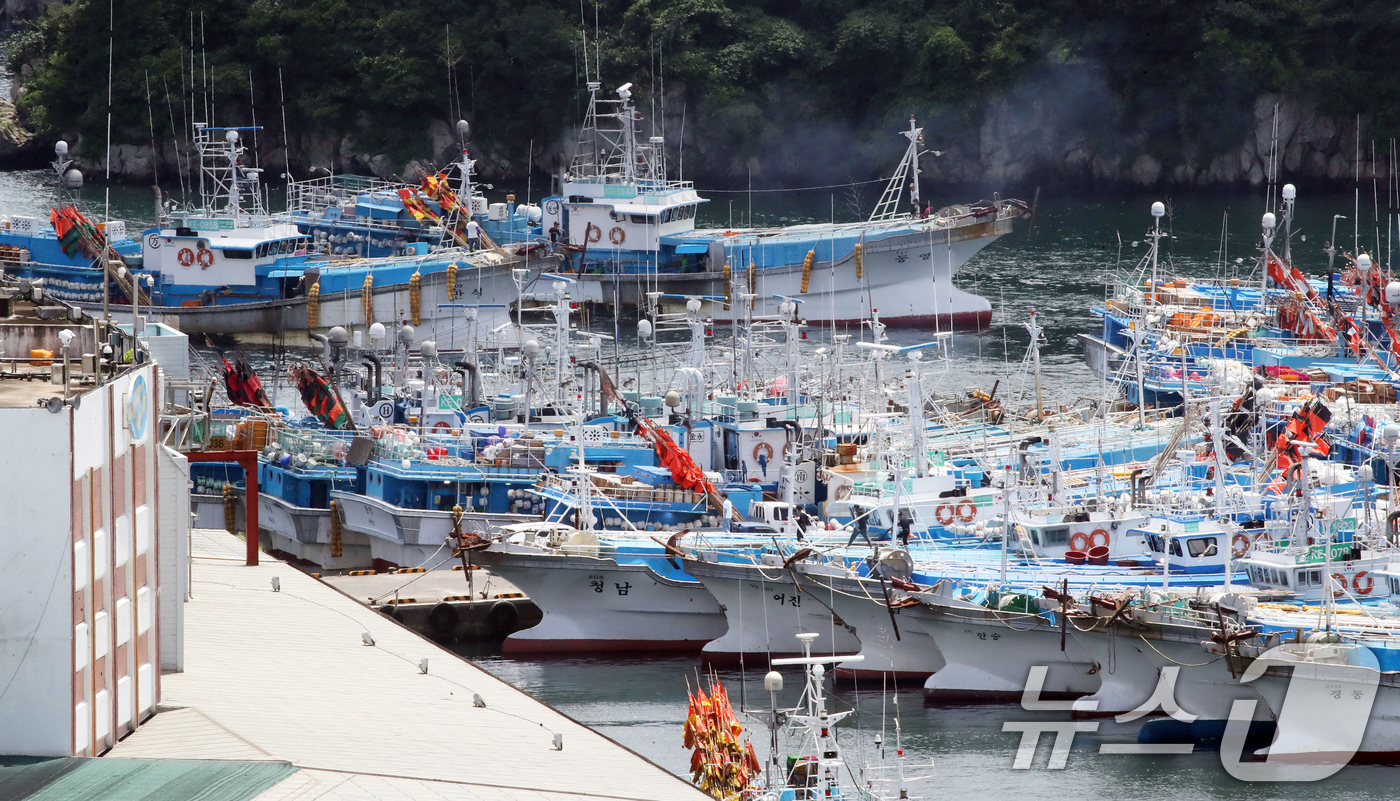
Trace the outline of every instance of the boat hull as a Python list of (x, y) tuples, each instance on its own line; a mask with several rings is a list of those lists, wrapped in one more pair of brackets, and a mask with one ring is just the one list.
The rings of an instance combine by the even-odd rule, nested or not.
[(268, 546), (328, 570), (340, 570), (370, 567), (373, 559), (369, 539), (364, 533), (342, 528), (339, 557), (333, 553), (330, 510), (295, 506), (269, 493), (259, 493), (259, 530)]
[[(451, 569), (454, 564), (451, 545), (448, 541), (454, 529), (452, 513), (448, 511), (405, 509), (371, 496), (334, 491), (330, 496), (336, 501), (342, 515), (345, 530), (361, 534), (366, 538), (372, 559), (377, 566), (422, 567), (430, 569)], [(462, 531), (480, 530), (484, 528), (539, 520), (538, 516), (501, 513), (473, 513), (465, 514), (462, 524)]]
[(1081, 649), (1074, 637), (1065, 637), (1065, 649), (1061, 651), (1061, 632), (1039, 616), (1018, 615), (1018, 625), (1026, 628), (1009, 628), (987, 609), (975, 608), (966, 610), (926, 604), (905, 608), (905, 616), (917, 622), (934, 641), (947, 663), (924, 683), (925, 701), (933, 703), (1015, 703), (1022, 699), (1033, 667), (1042, 666), (1048, 668), (1038, 697), (1045, 699), (1075, 698), (1097, 691), (1100, 684), (1093, 658)]
[(724, 634), (728, 624), (717, 601), (699, 582), (674, 580), (657, 574), (645, 565), (620, 563), (608, 558), (541, 553), (538, 549), (499, 544), (473, 554), (475, 560), (525, 592), (544, 614), (539, 625), (511, 634), (502, 645), (505, 654), (636, 651), (674, 651), (697, 652), (708, 642)]
[[(1099, 690), (1075, 701), (1073, 713), (1076, 717), (1108, 717), (1135, 710), (1152, 700), (1164, 668), (1177, 667), (1173, 697), (1182, 710), (1202, 721), (1223, 721), (1228, 719), (1234, 700), (1257, 700), (1254, 718), (1258, 720), (1274, 720), (1272, 709), (1252, 685), (1241, 683), (1232, 671), (1229, 659), (1212, 657), (1202, 649), (1201, 641), (1209, 639), (1213, 632), (1182, 626), (1166, 626), (1170, 631), (1163, 633), (1160, 625), (1151, 629), (1115, 629), (1113, 633), (1098, 630), (1074, 632), (1079, 645), (1100, 668), (1097, 674), (1100, 681)], [(1160, 714), (1162, 710), (1154, 709), (1151, 713)]]
[[(954, 285), (953, 276), (978, 252), (1012, 230), (1011, 218), (961, 227), (950, 232), (914, 232), (880, 239), (863, 245), (861, 278), (857, 279), (853, 253), (811, 267), (804, 292), (804, 271), (802, 263), (763, 266), (754, 270), (752, 315), (776, 315), (783, 296), (802, 300), (798, 315), (811, 323), (858, 324), (878, 309), (881, 322), (894, 326), (978, 330), (991, 325), (991, 302)], [(644, 293), (658, 287), (668, 294), (727, 296), (724, 275), (720, 270), (697, 273), (664, 273), (640, 282), (635, 274), (582, 275), (579, 280), (597, 282), (604, 303), (635, 305), (645, 301)], [(719, 324), (743, 319), (745, 312), (737, 303), (705, 301), (701, 313)], [(744, 292), (745, 273), (738, 266), (730, 274)]]
[(837, 623), (830, 609), (811, 596), (811, 588), (804, 584), (800, 590), (782, 567), (760, 568), (687, 559), (686, 571), (701, 582), (714, 597), (728, 622), (727, 631), (704, 647), (703, 654), (707, 661), (719, 664), (737, 663), (741, 658), (764, 660), (771, 656), (800, 656), (799, 633), (814, 632), (821, 635), (818, 652), (835, 654), (855, 654), (862, 645), (849, 626)]
[(843, 578), (806, 574), (802, 580), (809, 585), (811, 596), (830, 609), (836, 618), (844, 623), (859, 640), (863, 661), (844, 667), (838, 666), (838, 675), (872, 676), (887, 675), (900, 680), (924, 682), (937, 671), (945, 667), (946, 661), (934, 640), (922, 627), (904, 617), (900, 609), (890, 609), (881, 599), (878, 584)]

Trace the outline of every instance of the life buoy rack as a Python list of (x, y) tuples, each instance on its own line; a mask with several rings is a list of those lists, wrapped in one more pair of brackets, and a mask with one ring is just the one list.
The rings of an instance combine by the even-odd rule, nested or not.
[(177, 261), (183, 266), (187, 267), (192, 266), (195, 260), (194, 250), (188, 248), (182, 248), (177, 254)]
[(593, 223), (589, 223), (586, 228), (585, 237), (588, 243), (596, 243), (600, 241), (602, 236), (602, 231), (600, 227)]
[(975, 503), (968, 501), (964, 501), (956, 505), (955, 513), (961, 522), (972, 522), (976, 517), (977, 511), (977, 507)]
[(1231, 551), (1232, 557), (1237, 559), (1242, 558), (1248, 553), (1252, 543), (1248, 535), (1241, 533), (1236, 533), (1231, 540)]
[(445, 430), (450, 431), (451, 427), (446, 421), (439, 421), (434, 423), (432, 427), (433, 431)]
[(197, 256), (197, 260), (200, 266), (204, 268), (212, 266), (214, 261), (214, 256), (212, 250), (205, 248), (199, 250)]
[(1076, 551), (1081, 553), (1085, 552), (1089, 549), (1091, 541), (1090, 536), (1083, 532), (1077, 532), (1071, 536), (1069, 543), (1070, 550)]
[[(1352, 588), (1359, 594), (1364, 595), (1368, 595), (1374, 590), (1374, 579), (1369, 575), (1367, 571), (1361, 571), (1354, 575), (1352, 582)], [(1363, 576), (1365, 580), (1364, 587), (1362, 583)]]
[(622, 245), (626, 240), (626, 232), (619, 226), (613, 226), (609, 233), (609, 238), (611, 243), (616, 246)]
[(849, 499), (852, 493), (852, 484), (844, 484), (837, 487), (834, 494), (834, 499), (837, 501), (843, 501)]
[(755, 461), (759, 460), (760, 451), (766, 451), (766, 461), (771, 463), (774, 456), (774, 449), (768, 442), (760, 442), (753, 447), (752, 455)]
[(945, 526), (953, 522), (956, 515), (955, 506), (948, 504), (944, 504), (937, 507), (935, 515), (938, 523)]
[[(1089, 537), (1089, 542), (1092, 547), (1108, 547), (1110, 544), (1110, 535), (1107, 530), (1100, 528), (1094, 530)], [(1100, 542), (1100, 537), (1103, 540)]]

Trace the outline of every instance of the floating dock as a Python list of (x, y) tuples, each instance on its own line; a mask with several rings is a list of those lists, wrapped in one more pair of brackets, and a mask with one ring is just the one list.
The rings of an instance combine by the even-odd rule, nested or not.
[(256, 796), (261, 801), (277, 799), (419, 799), (479, 801), (552, 801), (556, 799), (635, 799), (639, 801), (702, 801), (709, 797), (676, 776), (530, 697), (357, 601), (285, 563), (265, 555), (257, 567), (244, 566), (244, 542), (220, 530), (195, 530), (191, 536), (190, 599), (185, 606), (184, 672), (164, 674), (162, 710), (109, 752), (106, 759), (263, 761), (289, 763), (294, 772)]

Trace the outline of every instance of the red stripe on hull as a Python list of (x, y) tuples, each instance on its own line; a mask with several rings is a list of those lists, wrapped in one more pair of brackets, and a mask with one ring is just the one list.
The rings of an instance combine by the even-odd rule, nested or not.
[[(880, 322), (890, 327), (911, 328), (938, 328), (943, 330), (978, 331), (991, 329), (992, 311), (988, 310), (966, 311), (938, 314), (897, 316), (880, 316)], [(864, 324), (864, 319), (836, 320), (837, 325), (858, 326)], [(807, 319), (812, 326), (828, 325), (831, 321)]]

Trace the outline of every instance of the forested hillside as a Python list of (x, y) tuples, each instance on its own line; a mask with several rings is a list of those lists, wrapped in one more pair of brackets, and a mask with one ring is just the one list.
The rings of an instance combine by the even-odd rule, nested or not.
[[(582, 112), (585, 60), (609, 88), (633, 81), (648, 121), (659, 113), (676, 165), (683, 132), (686, 176), (738, 185), (752, 172), (764, 184), (868, 178), (889, 167), (903, 140), (894, 134), (913, 113), (929, 130), (928, 180), (976, 183), (1225, 183), (1254, 180), (1271, 144), (1274, 103), (1282, 103), (1281, 148), (1285, 169), (1338, 179), (1350, 175), (1359, 113), (1368, 166), (1371, 138), (1382, 163), (1400, 123), (1400, 56), (1393, 45), (1400, 27), (1394, 3), (1329, 0), (1220, 0), (1133, 2), (1102, 0), (673, 0), (396, 0), (223, 0), (219, 3), (117, 0), (112, 8), (112, 137), (123, 145), (119, 171), (135, 177), (149, 169), (152, 139), (163, 164), (170, 164), (189, 121), (211, 105), (216, 124), (263, 124), (259, 145), (265, 162), (281, 163), (285, 112), (293, 165), (397, 173), (411, 160), (442, 160), (451, 146), (447, 123), (460, 115), (474, 123), (476, 149), (488, 176), (521, 175), (528, 155), (545, 171), (566, 150)], [(107, 127), (109, 4), (80, 0), (20, 24), (9, 51), (21, 120), (45, 142), (72, 136), (88, 160), (102, 159)]]

